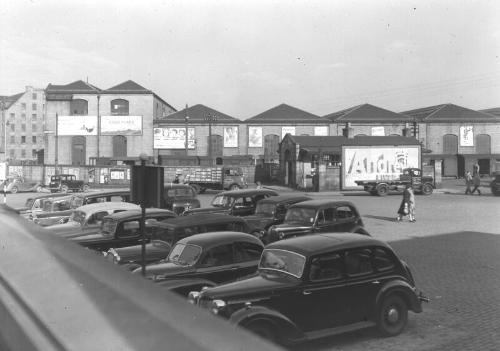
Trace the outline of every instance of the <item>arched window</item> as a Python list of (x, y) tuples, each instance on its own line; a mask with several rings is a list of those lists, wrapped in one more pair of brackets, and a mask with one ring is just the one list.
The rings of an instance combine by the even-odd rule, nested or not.
[(86, 138), (82, 136), (75, 136), (73, 137), (72, 138), (72, 150), (71, 159), (72, 165), (85, 165), (86, 155)]
[(209, 141), (211, 144), (212, 157), (221, 156), (223, 156), (223, 137), (220, 135), (212, 135), (211, 138), (213, 138)]
[(129, 103), (127, 100), (123, 99), (116, 99), (111, 101), (111, 114), (114, 115), (129, 115)]
[(448, 134), (443, 136), (443, 154), (457, 155), (458, 151), (458, 136), (450, 134)]
[(279, 136), (277, 135), (269, 134), (271, 135), (266, 135), (264, 138), (264, 154), (265, 162), (269, 163), (270, 162), (275, 162), (279, 160), (278, 149), (279, 151)]
[(88, 101), (83, 99), (73, 99), (75, 100), (71, 100), (70, 105), (71, 115), (88, 115)]
[(476, 149), (476, 153), (481, 154), (490, 154), (491, 152), (491, 139), (489, 135), (485, 134), (478, 134), (476, 138), (476, 145), (477, 145)]
[(113, 150), (113, 156), (116, 157), (126, 157), (127, 155), (127, 139), (125, 136), (119, 135), (115, 135), (117, 136), (113, 136), (112, 140)]

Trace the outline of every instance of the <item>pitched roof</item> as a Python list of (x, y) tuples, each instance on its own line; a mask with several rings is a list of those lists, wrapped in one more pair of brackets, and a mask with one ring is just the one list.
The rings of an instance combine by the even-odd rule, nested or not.
[(496, 116), (500, 116), (500, 107), (496, 107), (498, 108), (493, 108), (481, 110), (479, 110), (479, 112), (491, 114)]
[(337, 122), (406, 122), (412, 120), (409, 118), (401, 114), (368, 104), (363, 104), (322, 116), (330, 121)]
[(0, 100), (4, 105), (4, 109), (8, 109), (11, 106), (20, 98), (24, 95), (24, 91), (23, 93), (19, 93), (14, 95), (8, 96), (0, 96)]
[(469, 122), (467, 123), (484, 122), (496, 123), (500, 122), (500, 117), (474, 110), (452, 104), (443, 104), (402, 112), (401, 113), (416, 119), (421, 122), (432, 123), (432, 122), (439, 123), (460, 123)]
[(237, 123), (241, 123), (240, 120), (225, 114), (201, 104), (197, 104), (168, 115), (167, 116), (157, 120), (155, 122), (162, 124), (185, 124), (185, 117), (188, 116), (189, 118), (189, 123), (207, 123), (206, 117), (211, 116), (217, 119), (214, 123), (222, 124)]
[(152, 91), (147, 89), (142, 86), (131, 80), (128, 80), (124, 82), (103, 91), (101, 92), (104, 93), (110, 93), (117, 94), (115, 93), (130, 94), (150, 94), (154, 93)]
[(45, 90), (46, 94), (71, 94), (75, 93), (76, 94), (80, 93), (91, 94), (96, 94), (101, 92), (101, 89), (94, 86), (81, 80), (76, 81), (65, 85), (57, 85), (49, 84)]
[(285, 104), (281, 104), (261, 113), (255, 116), (245, 120), (245, 123), (254, 124), (281, 123), (302, 123), (325, 124), (329, 124), (329, 121), (324, 120), (319, 116), (313, 114)]

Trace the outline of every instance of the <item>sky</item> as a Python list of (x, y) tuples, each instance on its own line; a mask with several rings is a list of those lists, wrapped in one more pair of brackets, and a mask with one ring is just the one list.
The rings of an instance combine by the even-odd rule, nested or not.
[(500, 108), (500, 1), (490, 0), (376, 0), (201, 0), (143, 1), (121, 0), (0, 0), (0, 95), (11, 95), (25, 91), (25, 86), (44, 88), (49, 84), (66, 84), (82, 79), (104, 90), (130, 79), (151, 90), (178, 110), (187, 105), (203, 104), (231, 116), (244, 120), (283, 103), (320, 116), (367, 103), (396, 112), (447, 103), (474, 109)]

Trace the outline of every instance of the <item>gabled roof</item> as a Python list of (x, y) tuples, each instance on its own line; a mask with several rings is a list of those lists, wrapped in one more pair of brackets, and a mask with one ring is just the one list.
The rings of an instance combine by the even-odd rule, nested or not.
[(84, 94), (96, 94), (101, 92), (101, 89), (94, 86), (81, 80), (76, 81), (65, 85), (57, 85), (49, 84), (45, 90), (46, 94), (79, 94), (77, 93)]
[(371, 122), (369, 123), (378, 122), (409, 122), (411, 119), (401, 114), (368, 104), (363, 104), (323, 116), (323, 118), (328, 119), (329, 121), (341, 123), (342, 122), (353, 122), (357, 123), (362, 122)]
[(103, 91), (101, 92), (104, 93), (109, 93), (116, 94), (120, 93), (125, 94), (150, 94), (154, 93), (152, 91), (147, 89), (142, 86), (131, 80), (128, 80), (124, 82)]
[(156, 120), (157, 123), (164, 124), (183, 124), (187, 121), (185, 119), (187, 115), (189, 118), (189, 123), (199, 124), (202, 123), (208, 123), (206, 119), (209, 115), (217, 120), (212, 123), (222, 124), (237, 123), (241, 123), (240, 120), (225, 114), (201, 104), (197, 104), (168, 115), (166, 117)]
[(498, 116), (500, 117), (500, 107), (496, 107), (498, 108), (493, 108), (481, 110), (477, 111), (480, 112), (485, 113), (493, 115)]
[(440, 123), (461, 123), (468, 122), (466, 123), (485, 122), (496, 123), (500, 122), (500, 118), (491, 114), (484, 113), (452, 104), (443, 104), (402, 112), (401, 113), (416, 119), (420, 122), (433, 123), (431, 122)]
[(259, 114), (244, 121), (245, 123), (252, 124), (262, 124), (283, 123), (290, 124), (299, 123), (304, 124), (308, 123), (317, 124), (329, 124), (329, 121), (324, 120), (319, 116), (313, 114), (285, 104), (281, 104), (279, 105)]
[(10, 96), (0, 96), (0, 100), (4, 105), (4, 109), (7, 109), (11, 106), (25, 94), (24, 92), (22, 93), (17, 94)]

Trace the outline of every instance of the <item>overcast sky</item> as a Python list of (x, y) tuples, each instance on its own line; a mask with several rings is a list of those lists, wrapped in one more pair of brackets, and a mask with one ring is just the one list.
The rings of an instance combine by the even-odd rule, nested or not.
[(240, 119), (250, 118), (282, 102), (321, 116), (366, 102), (396, 112), (445, 103), (451, 103), (474, 109), (500, 107), (500, 0), (461, 1), (455, 0), (412, 1), (294, 0), (281, 1), (216, 0), (180, 1), (81, 0), (0, 0), (0, 96), (22, 92), (27, 85), (44, 88), (49, 84), (65, 84), (82, 79), (104, 90), (130, 79), (151, 90), (177, 109), (181, 109), (186, 105), (203, 104)]

